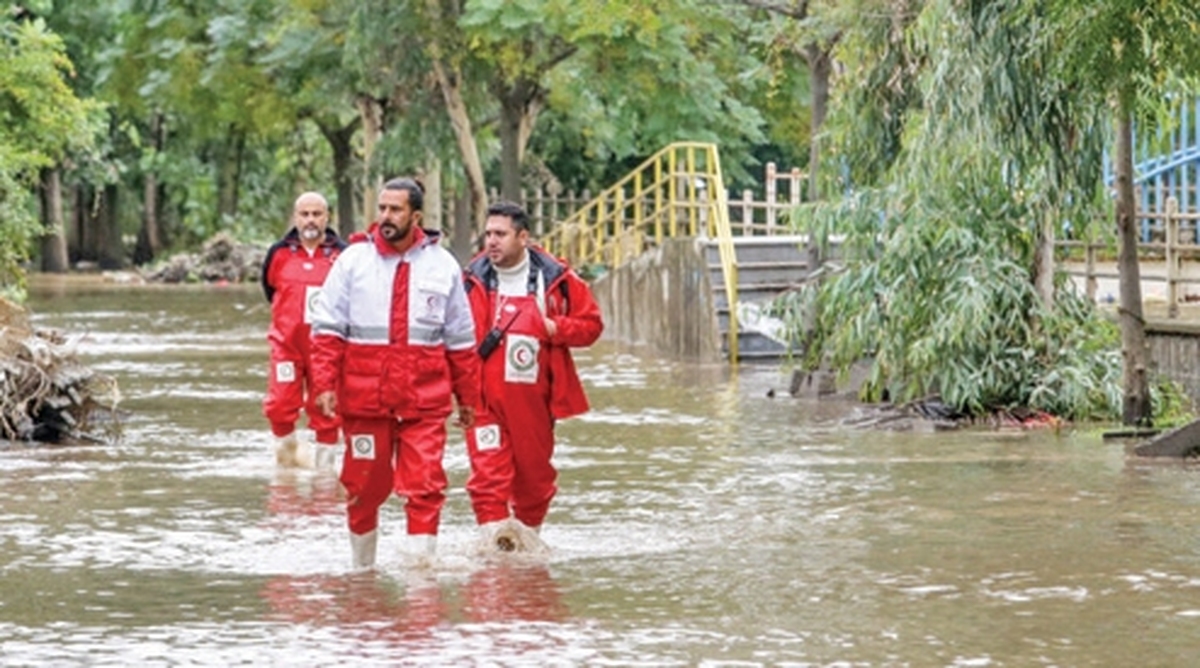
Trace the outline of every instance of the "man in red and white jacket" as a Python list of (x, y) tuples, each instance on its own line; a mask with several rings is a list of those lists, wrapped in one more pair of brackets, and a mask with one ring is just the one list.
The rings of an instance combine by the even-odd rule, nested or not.
[(458, 261), (438, 243), (438, 232), (420, 229), (424, 188), (411, 178), (388, 180), (378, 198), (378, 217), (363, 241), (351, 244), (334, 263), (315, 307), (312, 352), (317, 403), (327, 416), (341, 416), (346, 443), (340, 479), (347, 493), (348, 520), (355, 568), (369, 568), (375, 563), (379, 509), (393, 492), (405, 497), (409, 541), (422, 558), (432, 558), (447, 484), (442, 462), (447, 435), (446, 420), (453, 411), (452, 397), (458, 401), (458, 425), (471, 427), (479, 399), (479, 362), (475, 350), (475, 334)]
[(467, 487), (486, 549), (513, 550), (521, 546), (520, 526), (508, 526), (510, 516), (535, 533), (541, 528), (556, 490), (556, 470), (552, 463), (555, 422), (588, 411), (588, 403), (569, 348), (589, 346), (599, 338), (603, 329), (601, 313), (588, 285), (563, 262), (530, 242), (527, 213), (513, 202), (496, 202), (488, 208), (485, 233), (485, 250), (470, 262), (464, 274), (482, 359), (482, 410), (475, 428), (466, 432), (471, 471)]
[[(332, 265), (346, 244), (328, 227), (329, 207), (324, 197), (313, 191), (298, 196), (293, 209), (292, 226), (285, 236), (269, 248), (262, 267), (261, 284), (265, 295), (271, 306), (271, 322), (268, 334), (270, 357), (267, 392), (263, 402), (263, 412), (276, 439), (275, 451), (277, 462), (284, 466), (313, 465), (326, 469), (334, 464), (330, 456), (339, 442), (338, 421), (317, 410), (312, 385), (310, 350), (312, 305)], [(298, 442), (295, 429), (302, 406), (316, 435), (317, 447)]]

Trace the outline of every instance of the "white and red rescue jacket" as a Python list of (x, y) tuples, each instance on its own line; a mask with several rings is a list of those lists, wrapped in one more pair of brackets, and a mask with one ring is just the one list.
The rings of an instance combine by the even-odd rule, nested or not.
[(438, 244), (438, 232), (416, 229), (414, 245), (401, 254), (375, 233), (345, 249), (331, 269), (314, 308), (312, 351), (314, 393), (337, 390), (339, 415), (362, 418), (395, 417), (402, 419), (442, 418), (453, 412), (452, 393), (461, 405), (479, 405), (479, 361), (475, 349), (475, 332), (459, 266), (454, 257)]

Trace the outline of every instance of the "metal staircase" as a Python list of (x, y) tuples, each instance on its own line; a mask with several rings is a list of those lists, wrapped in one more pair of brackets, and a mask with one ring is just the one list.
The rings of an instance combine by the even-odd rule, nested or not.
[[(751, 235), (748, 231), (736, 236), (730, 222), (730, 207), (715, 144), (681, 141), (664, 148), (562, 222), (540, 240), (546, 249), (577, 267), (616, 269), (669, 238), (702, 239), (724, 352), (731, 364), (743, 360), (776, 360), (787, 354), (787, 346), (760, 327), (743, 328), (743, 321), (748, 310), (798, 283), (809, 271), (802, 249), (803, 237)], [(787, 232), (787, 227), (779, 226), (777, 232)], [(744, 317), (737, 317), (740, 305)]]
[[(763, 312), (768, 303), (783, 292), (796, 288), (809, 271), (809, 263), (805, 249), (806, 237), (799, 235), (747, 236), (734, 238), (735, 261), (738, 268), (738, 279), (736, 301), (740, 308), (738, 320), (740, 324), (736, 333), (739, 360), (747, 362), (774, 362), (789, 355), (792, 351), (789, 343), (777, 330), (777, 323)], [(721, 267), (715, 242), (707, 242), (705, 248), (718, 323), (723, 340), (728, 342), (731, 304), (720, 277)]]

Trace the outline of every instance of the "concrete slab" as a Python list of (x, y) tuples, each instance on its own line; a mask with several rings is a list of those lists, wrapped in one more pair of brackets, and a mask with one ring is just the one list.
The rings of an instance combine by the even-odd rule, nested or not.
[(1200, 455), (1200, 419), (1183, 426), (1161, 434), (1134, 448), (1134, 453), (1139, 456), (1146, 457), (1164, 457), (1185, 458)]

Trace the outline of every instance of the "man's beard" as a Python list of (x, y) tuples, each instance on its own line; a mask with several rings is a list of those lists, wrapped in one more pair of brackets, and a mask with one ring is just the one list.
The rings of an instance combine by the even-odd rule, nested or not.
[(390, 243), (400, 240), (405, 236), (406, 231), (402, 231), (395, 224), (388, 222), (380, 223), (379, 229), (379, 233), (384, 240)]
[(301, 237), (305, 240), (314, 240), (320, 238), (321, 234), (321, 230), (314, 227), (306, 227), (301, 232)]

